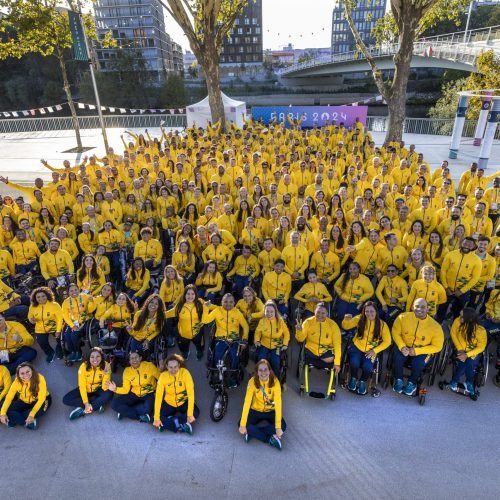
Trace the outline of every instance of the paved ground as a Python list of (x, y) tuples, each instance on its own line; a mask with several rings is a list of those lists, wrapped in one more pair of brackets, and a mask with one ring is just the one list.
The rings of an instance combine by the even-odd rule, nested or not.
[[(222, 422), (214, 425), (207, 415), (213, 392), (206, 382), (203, 363), (191, 360), (187, 363), (195, 378), (197, 400), (202, 412), (193, 436), (160, 434), (149, 426), (129, 421), (117, 421), (112, 411), (71, 422), (67, 418), (69, 411), (61, 402), (62, 396), (76, 385), (76, 367), (65, 368), (60, 361), (48, 366), (40, 355), (37, 365), (47, 378), (54, 402), (36, 434), (21, 428), (0, 428), (2, 471), (0, 475), (1, 498), (25, 497), (29, 499), (64, 498), (83, 499), (101, 497), (126, 500), (142, 496), (149, 499), (184, 499), (210, 495), (217, 498), (324, 498), (465, 499), (480, 496), (485, 499), (498, 498), (498, 452), (500, 445), (498, 426), (499, 391), (489, 380), (477, 402), (431, 387), (426, 406), (420, 407), (416, 401), (387, 391), (378, 399), (355, 396), (339, 388), (336, 402), (299, 398), (294, 375), (290, 376), (288, 389), (284, 396), (284, 415), (288, 424), (282, 453), (256, 442), (245, 444), (236, 430), (244, 393), (243, 387), (230, 394), (229, 412)], [(71, 134), (66, 132), (0, 137), (0, 172), (25, 183), (43, 172), (46, 179), (50, 173), (40, 168), (38, 161), (43, 156), (56, 166), (65, 158), (75, 161), (75, 156), (59, 153), (73, 145)], [(449, 137), (407, 136), (407, 143), (415, 143), (434, 168), (446, 157)], [(451, 162), (455, 178), (477, 157), (477, 150), (468, 143), (458, 161)], [(84, 131), (84, 145), (99, 145), (97, 131)], [(110, 143), (118, 145), (120, 130), (110, 130)], [(499, 158), (500, 146), (496, 144), (493, 158)], [(378, 143), (382, 138), (380, 134), (374, 134)], [(297, 357), (294, 351), (293, 368)]]

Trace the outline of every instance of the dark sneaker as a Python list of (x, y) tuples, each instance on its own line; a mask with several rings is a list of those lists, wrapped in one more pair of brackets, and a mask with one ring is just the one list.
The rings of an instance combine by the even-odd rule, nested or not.
[(393, 391), (399, 394), (401, 394), (403, 391), (403, 380), (401, 379), (396, 379), (394, 382), (393, 387)]
[(38, 423), (36, 419), (34, 419), (34, 420), (31, 424), (27, 424), (26, 427), (27, 429), (32, 430), (37, 430), (38, 428)]
[(50, 364), (54, 361), (56, 356), (55, 357), (55, 352), (52, 353), (46, 356), (46, 361), (49, 365)]
[(354, 392), (356, 391), (358, 381), (357, 380), (355, 377), (352, 377), (347, 387), (349, 391)]
[(123, 415), (122, 417), (121, 413), (117, 412), (116, 417), (117, 415), (117, 420), (121, 420), (123, 419)]
[(282, 449), (282, 447), (281, 440), (275, 436), (272, 436), (269, 440), (269, 445), (276, 448), (281, 451)]
[(193, 431), (191, 424), (187, 423), (185, 423), (180, 425), (179, 430), (181, 432), (188, 433), (186, 434), (192, 435)]
[(360, 395), (366, 395), (367, 393), (367, 387), (366, 382), (361, 380), (358, 385), (357, 392)]
[(76, 352), (78, 353), (74, 353), (74, 357), (73, 361), (76, 362), (81, 362), (83, 359), (82, 353), (80, 352)]
[(151, 423), (151, 419), (149, 415), (150, 414), (139, 415), (139, 421), (142, 423)]
[(417, 389), (416, 385), (409, 381), (403, 389), (403, 393), (408, 396), (413, 396), (416, 392)]
[(247, 432), (244, 436), (244, 439), (247, 444), (250, 440), (250, 438)]
[(100, 414), (104, 413), (105, 409), (104, 406), (100, 406), (97, 411)]
[(79, 407), (75, 409), (70, 413), (69, 418), (70, 420), (74, 420), (84, 416), (85, 414), (84, 409), (80, 407)]

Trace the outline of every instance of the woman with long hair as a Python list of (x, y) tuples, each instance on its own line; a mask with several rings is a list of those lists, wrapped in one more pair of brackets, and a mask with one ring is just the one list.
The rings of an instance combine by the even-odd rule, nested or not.
[(35, 223), (35, 228), (39, 229), (48, 239), (52, 238), (54, 236), (55, 220), (48, 208), (42, 207), (39, 214), (38, 218)]
[(89, 222), (83, 222), (81, 228), (82, 226), (82, 233), (78, 234), (77, 241), (81, 252), (84, 255), (94, 254), (96, 250), (98, 244), (98, 240), (96, 234), (91, 230), (91, 226)]
[(247, 321), (250, 329), (249, 336), (249, 343), (253, 345), (254, 332), (259, 320), (263, 317), (264, 311), (264, 305), (253, 288), (249, 286), (243, 287), (242, 298), (236, 303), (236, 308), (243, 314)]
[(248, 384), (241, 417), (239, 425), (239, 431), (245, 438), (247, 442), (252, 438), (257, 439), (274, 447), (280, 450), (282, 449), (281, 439), (286, 428), (286, 423), (282, 416), (282, 406), (281, 387), (277, 376), (274, 374), (270, 364), (266, 359), (261, 359), (256, 363), (254, 373)]
[(290, 220), (285, 216), (281, 216), (279, 223), (279, 227), (273, 231), (272, 236), (273, 241), (275, 246), (279, 251), (283, 251), (284, 247), (288, 245), (290, 240), (289, 236), (292, 230)]
[(476, 368), (487, 345), (487, 334), (485, 328), (479, 324), (479, 316), (475, 309), (470, 307), (466, 307), (460, 312), (460, 316), (454, 320), (451, 329), (450, 334), (456, 353), (456, 365), (452, 379), (448, 386), (449, 389), (456, 392), (461, 378), (465, 375), (465, 389), (472, 397), (475, 393), (475, 384), (474, 384)]
[(88, 254), (83, 257), (81, 266), (76, 275), (78, 288), (79, 287), (83, 293), (97, 295), (102, 287), (105, 283), (105, 277), (101, 270), (97, 265), (96, 260), (93, 255)]
[(38, 427), (38, 419), (45, 414), (51, 404), (51, 397), (48, 391), (46, 381), (43, 375), (42, 376), (30, 362), (24, 362), (16, 367), (16, 376), (9, 389), (6, 395), (0, 410), (0, 423), (13, 427), (17, 425), (22, 425), (31, 430), (36, 430)]
[(103, 350), (98, 347), (94, 347), (90, 351), (86, 360), (80, 366), (78, 372), (78, 387), (67, 393), (63, 398), (63, 404), (74, 408), (69, 415), (69, 419), (72, 420), (94, 413), (103, 413), (105, 406), (112, 398), (113, 394), (109, 389), (109, 385), (111, 377), (111, 366), (105, 360)]
[(180, 241), (177, 250), (174, 251), (172, 258), (172, 266), (174, 266), (178, 273), (183, 279), (185, 284), (189, 284), (193, 282), (195, 278), (194, 273), (195, 272), (196, 260), (191, 246), (188, 241)]
[(184, 290), (184, 283), (180, 274), (173, 265), (167, 265), (164, 270), (164, 277), (160, 289), (159, 294), (167, 309), (169, 309), (178, 301)]
[(458, 224), (455, 228), (453, 232), (445, 241), (445, 245), (449, 252), (455, 250), (460, 249), (462, 242), (466, 235), (465, 228), (464, 224)]
[(410, 254), (405, 264), (405, 269), (402, 274), (403, 279), (407, 276), (409, 288), (417, 280), (423, 267), (426, 266), (431, 265), (431, 263), (426, 261), (424, 255), (424, 250), (418, 247), (411, 250)]
[(147, 297), (150, 291), (149, 283), (150, 281), (150, 272), (146, 267), (144, 261), (141, 257), (137, 257), (132, 260), (131, 266), (127, 274), (125, 284), (126, 288), (126, 292), (132, 301), (136, 301), (141, 306), (143, 302)]
[(428, 241), (428, 237), (424, 230), (424, 225), (422, 220), (418, 219), (412, 222), (409, 232), (404, 234), (402, 244), (403, 247), (409, 252), (413, 249), (419, 248), (423, 251)]
[(155, 397), (154, 412), (154, 420), (153, 425), (161, 432), (165, 429), (174, 432), (183, 432), (189, 434), (193, 432), (192, 425), (198, 417), (200, 412), (195, 403), (195, 396), (193, 379), (190, 373), (185, 366), (185, 361), (183, 357), (178, 354), (172, 354), (166, 358), (166, 370), (162, 372), (158, 380)]
[(425, 259), (433, 264), (439, 272), (444, 258), (449, 251), (445, 246), (441, 234), (436, 230), (432, 230), (429, 236), (429, 241), (425, 248)]
[(128, 295), (123, 292), (117, 295), (115, 302), (111, 307), (104, 312), (99, 320), (99, 326), (102, 330), (107, 323), (108, 325), (108, 330), (113, 329), (117, 330), (118, 339), (117, 346), (118, 349), (122, 348), (125, 344), (126, 333), (130, 330), (134, 313), (135, 313), (137, 304), (132, 303)]
[(354, 246), (361, 242), (367, 235), (364, 227), (362, 223), (358, 221), (353, 221), (348, 228), (347, 243), (350, 246)]
[(130, 351), (138, 352), (142, 354), (145, 351), (151, 351), (150, 344), (157, 336), (162, 334), (165, 324), (165, 307), (163, 301), (157, 293), (149, 296), (142, 307), (135, 313), (134, 318), (130, 332)]
[(202, 299), (208, 300), (214, 303), (216, 302), (218, 293), (222, 290), (223, 281), (221, 273), (217, 269), (217, 262), (210, 260), (205, 262), (202, 271), (198, 275), (195, 282), (198, 292), (198, 296)]
[[(367, 392), (367, 383), (373, 372), (374, 368), (374, 363), (377, 355), (389, 347), (391, 343), (391, 335), (388, 325), (380, 319), (376, 305), (374, 301), (369, 301), (364, 304), (360, 314), (354, 317), (350, 314), (347, 314), (342, 321), (342, 327), (347, 330), (356, 328), (356, 332), (348, 348), (350, 372), (351, 377), (347, 387), (351, 391), (364, 396)], [(361, 376), (358, 375), (361, 368)]]

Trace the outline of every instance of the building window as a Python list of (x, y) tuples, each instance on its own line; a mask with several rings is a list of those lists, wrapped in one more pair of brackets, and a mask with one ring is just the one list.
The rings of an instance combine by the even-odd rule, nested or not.
[(250, 19), (246, 17), (244, 19), (244, 23), (245, 25), (249, 25), (250, 23)]
[(258, 23), (258, 19), (256, 18), (252, 18), (252, 23), (253, 25), (257, 25)]

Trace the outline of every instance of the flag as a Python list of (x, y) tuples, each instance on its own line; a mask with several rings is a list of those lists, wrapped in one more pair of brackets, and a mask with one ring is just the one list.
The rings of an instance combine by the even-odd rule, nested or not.
[(10, 117), (10, 113), (8, 112), (3, 112), (3, 115), (6, 117)]
[(124, 114), (125, 112), (126, 114), (126, 109), (122, 108), (120, 108), (120, 113)]
[(48, 113), (53, 113), (54, 111), (55, 110), (51, 107), (47, 107), (46, 109), (50, 112)]
[(89, 104), (88, 107), (89, 109), (94, 110), (96, 109), (96, 106), (94, 105)]
[(137, 112), (137, 110), (135, 109), (130, 109), (130, 112), (133, 114)]
[(26, 110), (25, 110), (21, 112), (23, 113), (22, 114), (25, 116), (29, 116), (30, 113)]
[(101, 106), (101, 111), (105, 111), (108, 109), (104, 106)]
[(85, 109), (85, 105), (81, 103), (78, 103), (78, 108), (81, 109)]
[(35, 109), (31, 109), (30, 111), (29, 109), (30, 114), (33, 116), (35, 116), (36, 113)]
[(113, 113), (115, 112), (115, 108), (113, 107), (109, 107), (109, 111)]
[(45, 115), (46, 113), (45, 108), (40, 108), (39, 111), (42, 115)]
[(18, 117), (18, 112), (12, 112), (13, 117), (17, 117), (16, 118)]
[(57, 111), (61, 111), (62, 109), (62, 105), (56, 105), (55, 108)]

